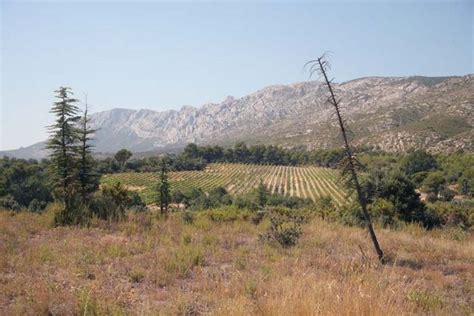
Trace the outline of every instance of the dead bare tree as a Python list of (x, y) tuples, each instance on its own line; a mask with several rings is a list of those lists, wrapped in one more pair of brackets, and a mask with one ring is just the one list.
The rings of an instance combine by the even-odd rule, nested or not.
[(334, 106), (344, 144), (346, 156), (346, 161), (347, 163), (343, 171), (343, 175), (346, 174), (350, 183), (351, 187), (355, 188), (358, 200), (363, 213), (366, 224), (376, 252), (380, 261), (384, 262), (384, 254), (378, 242), (371, 220), (370, 215), (367, 209), (367, 200), (365, 195), (362, 190), (358, 177), (356, 167), (359, 163), (355, 158), (348, 138), (345, 125), (341, 114), (339, 100), (336, 99), (332, 84), (332, 80), (329, 80), (327, 74), (327, 70), (330, 69), (330, 65), (325, 55), (324, 55), (316, 59), (308, 62), (304, 66), (310, 66), (309, 72), (311, 77), (315, 73), (319, 73), (323, 77), (329, 91), (330, 95), (327, 102)]

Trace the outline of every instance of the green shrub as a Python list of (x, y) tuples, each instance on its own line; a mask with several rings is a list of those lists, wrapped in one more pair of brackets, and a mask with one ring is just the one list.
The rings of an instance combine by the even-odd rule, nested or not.
[(248, 194), (244, 195), (240, 195), (234, 198), (234, 205), (239, 208), (242, 209), (258, 210), (259, 206), (256, 200), (256, 197), (252, 194)]
[(247, 220), (251, 217), (252, 213), (248, 210), (243, 209), (239, 209), (231, 206), (225, 206), (227, 207), (222, 207), (205, 211), (199, 212), (199, 216), (203, 216), (209, 219), (214, 222), (224, 223), (225, 222), (231, 222), (239, 220)]
[(7, 195), (5, 196), (0, 198), (0, 208), (2, 208), (15, 211), (20, 211), (21, 209), (21, 205), (18, 203), (16, 201), (12, 195)]
[(76, 199), (71, 201), (69, 206), (67, 207), (62, 203), (55, 203), (54, 216), (54, 226), (80, 225), (90, 225), (92, 215), (89, 208)]
[(420, 187), (425, 179), (429, 173), (428, 171), (422, 171), (414, 174), (410, 177), (414, 184), (418, 187)]
[(268, 198), (267, 205), (272, 206), (279, 206), (294, 209), (309, 207), (313, 206), (313, 201), (309, 199), (305, 199), (293, 196), (294, 197), (278, 194), (273, 194)]
[(184, 210), (182, 214), (182, 219), (185, 224), (193, 224), (194, 222), (194, 216), (192, 212), (188, 210)]
[(266, 214), (267, 213), (263, 210), (260, 210), (253, 214), (251, 218), (253, 224), (258, 225), (264, 218)]
[(407, 297), (409, 301), (414, 303), (426, 310), (428, 311), (440, 308), (443, 304), (443, 302), (441, 298), (437, 295), (435, 293), (431, 293), (425, 290), (421, 291), (416, 290), (410, 292)]
[(266, 233), (259, 236), (260, 240), (265, 241), (276, 242), (283, 247), (290, 247), (296, 245), (302, 233), (301, 226), (305, 221), (303, 216), (286, 208), (273, 208), (267, 210), (270, 223), (269, 229)]
[(368, 205), (368, 210), (373, 222), (377, 223), (384, 227), (395, 227), (399, 225), (399, 217), (396, 210), (394, 206), (390, 201), (381, 198), (377, 198), (372, 204)]
[(455, 196), (455, 192), (447, 187), (445, 187), (441, 189), (440, 194), (440, 200), (445, 201), (449, 201), (453, 200), (454, 196)]
[(436, 172), (432, 172), (427, 175), (423, 182), (423, 190), (428, 193), (434, 193), (437, 197), (439, 193), (444, 189), (446, 182), (446, 180), (443, 175), (442, 172), (438, 171)]
[(147, 209), (146, 205), (143, 201), (140, 195), (135, 191), (129, 191), (129, 205), (128, 203), (127, 207), (137, 212), (142, 212), (147, 211)]
[(172, 193), (171, 197), (171, 201), (175, 203), (183, 203), (187, 197), (182, 191), (178, 190), (174, 190)]
[(459, 227), (463, 229), (471, 229), (474, 225), (474, 207), (468, 204), (464, 205), (445, 202), (437, 202), (428, 205), (428, 209), (431, 216), (439, 221), (439, 224), (445, 227)]
[(136, 212), (142, 212), (147, 210), (146, 206), (137, 192), (130, 192), (119, 182), (113, 185), (104, 185), (101, 190), (92, 195), (89, 201), (89, 210), (100, 219), (109, 220), (121, 220), (125, 218), (127, 209), (133, 210)]
[(31, 212), (38, 213), (42, 212), (46, 207), (47, 203), (45, 201), (41, 201), (37, 199), (33, 199), (29, 204), (28, 206), (28, 210)]
[(339, 219), (340, 213), (335, 206), (331, 197), (327, 196), (326, 196), (319, 198), (314, 204), (312, 208), (312, 209), (317, 215), (326, 220), (332, 221), (336, 221)]
[(110, 196), (105, 195), (101, 192), (97, 192), (93, 195), (92, 195), (89, 201), (89, 208), (94, 215), (101, 219), (106, 220), (110, 219), (117, 220), (121, 219), (125, 217), (125, 207), (119, 207)]
[(130, 281), (133, 283), (140, 283), (145, 277), (145, 275), (143, 271), (137, 270), (133, 270), (129, 273)]

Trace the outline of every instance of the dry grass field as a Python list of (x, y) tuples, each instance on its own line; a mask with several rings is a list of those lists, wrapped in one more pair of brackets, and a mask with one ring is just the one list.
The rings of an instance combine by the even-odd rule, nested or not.
[(211, 211), (201, 212), (191, 224), (186, 224), (179, 213), (173, 214), (166, 220), (149, 213), (130, 215), (127, 220), (119, 223), (95, 222), (89, 227), (67, 227), (51, 228), (49, 214), (13, 213), (0, 211), (0, 315), (176, 315), (386, 315), (473, 315), (474, 308), (474, 237), (468, 233), (453, 239), (452, 232), (445, 230), (426, 231), (416, 226), (408, 226), (397, 231), (378, 229), (379, 239), (390, 261), (384, 265), (379, 264), (374, 256), (365, 230), (322, 221), (316, 217), (303, 226), (303, 234), (296, 247), (286, 248), (259, 241), (258, 235), (266, 230), (268, 221), (256, 225), (244, 217), (217, 223), (208, 216)]

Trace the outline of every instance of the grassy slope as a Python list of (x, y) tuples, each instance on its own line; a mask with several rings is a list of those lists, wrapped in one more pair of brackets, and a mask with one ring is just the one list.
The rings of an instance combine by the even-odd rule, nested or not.
[[(448, 240), (446, 231), (427, 232), (413, 226), (400, 231), (378, 230), (380, 240), (392, 263), (381, 267), (372, 254), (372, 249), (364, 230), (325, 222), (315, 219), (304, 227), (304, 234), (296, 248), (284, 249), (259, 242), (257, 236), (267, 225), (264, 221), (257, 226), (242, 220), (226, 223), (213, 223), (203, 216), (190, 225), (184, 225), (178, 215), (171, 216), (167, 221), (157, 219), (152, 215), (143, 214), (118, 224), (96, 223), (90, 228), (48, 228), (48, 215), (21, 214), (13, 216), (5, 212), (0, 212), (0, 314), (45, 314), (96, 313), (166, 314), (207, 312), (213, 314), (308, 315), (312, 314), (331, 315), (396, 315), (416, 313), (433, 314), (469, 314), (474, 312), (474, 236), (468, 235), (461, 241)], [(359, 247), (364, 250), (368, 257), (362, 255)]]

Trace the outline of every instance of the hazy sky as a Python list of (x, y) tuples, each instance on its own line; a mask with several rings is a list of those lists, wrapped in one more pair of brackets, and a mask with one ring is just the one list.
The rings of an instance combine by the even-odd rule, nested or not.
[(130, 108), (147, 108), (157, 110), (178, 109), (183, 105), (197, 106), (209, 102), (220, 102), (228, 95), (239, 97), (272, 84), (306, 81), (309, 76), (301, 69), (304, 63), (326, 51), (332, 51), (332, 75), (340, 82), (364, 76), (396, 76), (417, 75), (436, 76), (473, 74), (474, 44), (474, 1), (377, 1), (362, 2), (348, 1), (301, 3), (218, 3), (96, 2), (30, 2), (1, 0), (1, 66), (0, 149), (11, 149), (32, 144), (47, 137), (45, 127), (53, 121), (49, 109), (53, 100), (53, 92), (60, 84), (72, 87), (80, 99), (85, 91), (95, 112), (119, 107)]

